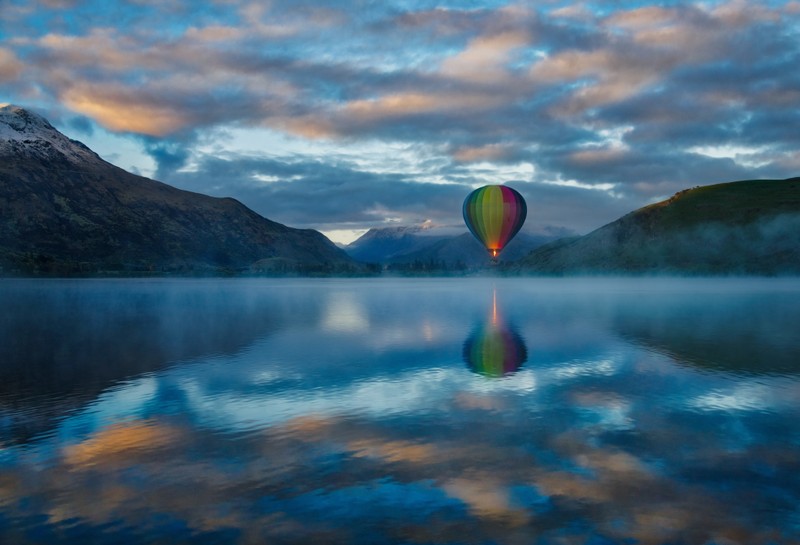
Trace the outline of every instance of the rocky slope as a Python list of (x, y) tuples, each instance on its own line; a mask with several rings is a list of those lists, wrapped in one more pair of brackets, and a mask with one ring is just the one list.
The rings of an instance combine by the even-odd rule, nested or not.
[(452, 235), (442, 235), (436, 234), (437, 230), (428, 224), (419, 225), (373, 228), (345, 247), (345, 251), (353, 258), (364, 263), (384, 263), (402, 255), (421, 249), (436, 242), (448, 238)]
[(148, 271), (205, 274), (223, 271), (292, 272), (331, 272), (353, 270), (359, 266), (318, 231), (294, 229), (262, 217), (232, 198), (216, 198), (181, 190), (159, 182), (129, 173), (103, 160), (84, 145), (61, 134), (39, 115), (16, 106), (5, 106), (0, 109), (0, 266), (5, 274), (59, 274)]

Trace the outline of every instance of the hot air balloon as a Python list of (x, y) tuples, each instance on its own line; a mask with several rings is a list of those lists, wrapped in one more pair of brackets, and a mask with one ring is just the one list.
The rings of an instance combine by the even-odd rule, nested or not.
[(463, 216), (466, 224), (470, 231), (486, 248), (494, 261), (505, 246), (517, 233), (524, 223), (527, 213), (527, 206), (522, 196), (515, 190), (507, 186), (495, 185), (490, 185), (476, 189), (468, 195), (463, 204)]

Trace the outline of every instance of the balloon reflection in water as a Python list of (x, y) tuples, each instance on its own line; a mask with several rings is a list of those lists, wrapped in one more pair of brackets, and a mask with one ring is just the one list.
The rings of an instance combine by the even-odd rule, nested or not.
[(527, 358), (527, 348), (523, 339), (513, 328), (505, 324), (497, 313), (496, 292), (493, 297), (491, 314), (489, 320), (474, 330), (463, 344), (463, 358), (473, 372), (489, 377), (502, 377), (513, 373), (519, 370)]

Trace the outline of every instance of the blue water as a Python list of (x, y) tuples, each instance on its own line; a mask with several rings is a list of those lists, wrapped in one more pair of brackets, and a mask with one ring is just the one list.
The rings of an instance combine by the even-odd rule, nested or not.
[(474, 279), (0, 280), (0, 543), (177, 544), (349, 543), (360, 544), (795, 544), (800, 542), (800, 287), (798, 279)]

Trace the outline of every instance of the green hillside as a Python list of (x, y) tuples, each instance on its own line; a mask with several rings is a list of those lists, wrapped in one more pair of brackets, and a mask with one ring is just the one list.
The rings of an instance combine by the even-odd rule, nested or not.
[(670, 199), (641, 208), (630, 215), (638, 219), (653, 218), (656, 222), (653, 227), (667, 230), (684, 229), (690, 226), (712, 222), (719, 222), (731, 225), (744, 225), (761, 219), (765, 216), (772, 216), (787, 213), (791, 214), (800, 212), (800, 177), (786, 180), (752, 180), (697, 187), (679, 192)]
[(800, 177), (784, 180), (742, 181), (694, 188), (679, 192), (670, 199), (641, 208), (583, 237), (560, 240), (537, 249), (515, 266), (517, 271), (544, 274), (785, 274), (800, 274)]

